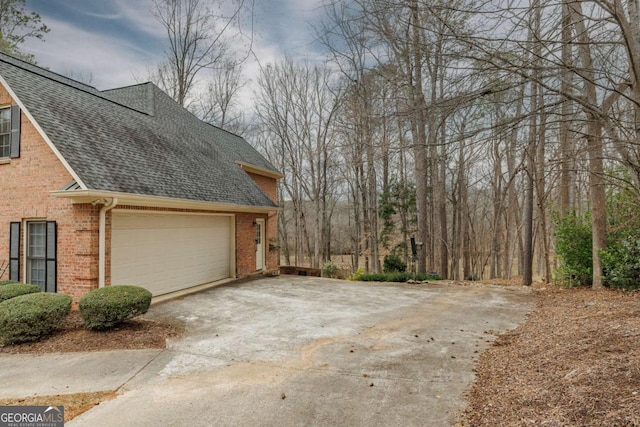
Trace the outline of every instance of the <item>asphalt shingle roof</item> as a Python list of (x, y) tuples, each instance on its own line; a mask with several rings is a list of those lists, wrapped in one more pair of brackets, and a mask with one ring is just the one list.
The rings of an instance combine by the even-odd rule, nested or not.
[(248, 175), (235, 163), (241, 161), (277, 173), (276, 169), (242, 138), (200, 121), (153, 84), (149, 83), (102, 91), (13, 58), (0, 54), (0, 75), (85, 185), (90, 189), (250, 206), (270, 207), (275, 205)]

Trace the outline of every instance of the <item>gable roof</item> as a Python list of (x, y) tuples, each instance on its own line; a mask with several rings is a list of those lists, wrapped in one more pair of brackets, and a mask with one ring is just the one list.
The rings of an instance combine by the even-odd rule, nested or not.
[(155, 85), (149, 83), (102, 91), (0, 53), (0, 78), (12, 95), (53, 145), (78, 181), (80, 189), (67, 191), (91, 190), (253, 207), (275, 207), (275, 205), (239, 165), (247, 164), (279, 177), (279, 172), (241, 137), (203, 122), (178, 104)]

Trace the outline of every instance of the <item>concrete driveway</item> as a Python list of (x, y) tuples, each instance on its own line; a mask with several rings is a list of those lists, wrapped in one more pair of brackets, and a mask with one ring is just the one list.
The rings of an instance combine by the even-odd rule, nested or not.
[(495, 337), (494, 333), (514, 328), (533, 307), (533, 297), (527, 289), (477, 285), (463, 286), (443, 283), (418, 285), (357, 283), (326, 279), (283, 276), (227, 285), (154, 306), (148, 316), (152, 318), (184, 322), (185, 332), (120, 389), (118, 397), (100, 405), (70, 422), (69, 426), (296, 426), (304, 425), (381, 426), (451, 426), (465, 405), (463, 394), (474, 378), (472, 367), (478, 355)]

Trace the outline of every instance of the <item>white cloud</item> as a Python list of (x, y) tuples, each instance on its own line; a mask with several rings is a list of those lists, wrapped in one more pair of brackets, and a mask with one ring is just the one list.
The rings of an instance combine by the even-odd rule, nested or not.
[(133, 26), (144, 32), (150, 36), (155, 37), (162, 38), (166, 37), (166, 32), (162, 26), (152, 14), (152, 2), (148, 0), (142, 1), (138, 0), (134, 1), (128, 0), (116, 0), (114, 2), (115, 6), (122, 18), (128, 21)]
[(25, 43), (25, 51), (34, 54), (39, 65), (48, 67), (53, 71), (61, 73), (70, 71), (85, 74), (90, 73), (93, 77), (93, 85), (101, 89), (135, 84), (135, 77), (144, 78), (147, 74), (147, 68), (161, 60), (157, 56), (132, 42), (109, 36), (83, 30), (67, 22), (49, 19), (47, 23), (52, 29), (45, 43), (38, 40), (32, 40)]
[[(77, 75), (92, 75), (92, 85), (104, 89), (135, 84), (137, 78), (145, 81), (149, 70), (162, 60), (161, 46), (166, 38), (166, 33), (151, 12), (152, 0), (113, 0), (104, 9), (92, 9), (89, 4), (78, 13), (90, 19), (98, 18), (106, 24), (97, 28), (90, 28), (65, 17), (54, 18), (50, 16), (42, 15), (43, 20), (51, 29), (44, 42), (37, 40), (30, 40), (25, 43), (24, 50), (35, 55), (39, 64), (59, 73), (73, 72)], [(243, 65), (244, 76), (249, 82), (240, 92), (239, 97), (242, 104), (247, 110), (253, 110), (253, 94), (257, 87), (256, 83), (262, 66), (284, 59), (285, 55), (313, 61), (322, 59), (317, 46), (313, 44), (313, 34), (306, 21), (318, 19), (322, 13), (321, 0), (274, 0), (266, 1), (256, 0), (253, 19), (255, 24), (254, 33), (250, 35), (250, 27), (246, 21), (242, 38), (237, 36), (237, 28), (232, 28), (233, 47), (241, 57), (247, 55), (248, 37), (253, 36), (252, 50), (256, 57), (250, 54)], [(122, 27), (136, 30), (131, 32), (131, 38), (139, 35), (140, 39), (126, 39), (117, 29)], [(201, 88), (206, 77), (203, 73), (199, 78)], [(152, 52), (143, 43), (154, 43)]]

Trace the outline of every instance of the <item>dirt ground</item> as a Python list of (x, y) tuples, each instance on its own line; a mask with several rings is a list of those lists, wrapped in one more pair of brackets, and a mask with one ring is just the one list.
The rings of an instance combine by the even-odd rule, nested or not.
[[(480, 356), (476, 369), (477, 380), (468, 392), (468, 407), (461, 417), (458, 426), (640, 426), (640, 293), (626, 294), (610, 290), (596, 291), (581, 288), (567, 289), (538, 284), (534, 286), (538, 301), (537, 306), (522, 326), (497, 338), (492, 347)], [(82, 328), (79, 313), (73, 311), (60, 331), (42, 342), (0, 348), (0, 353), (29, 353), (93, 351), (113, 349), (164, 348), (166, 338), (180, 332), (176, 326), (138, 319), (126, 322), (117, 330), (106, 332), (91, 332)], [(52, 404), (65, 406), (65, 420), (69, 420), (96, 405), (115, 396), (113, 392), (1, 399), (0, 405), (25, 405)], [(511, 287), (513, 282), (492, 282)]]

